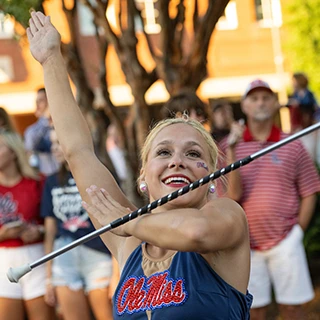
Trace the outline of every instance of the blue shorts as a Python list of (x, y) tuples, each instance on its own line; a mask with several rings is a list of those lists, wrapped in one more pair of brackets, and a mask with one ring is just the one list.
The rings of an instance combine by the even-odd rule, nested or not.
[[(53, 260), (52, 271), (52, 282), (54, 286), (67, 286), (72, 290), (78, 290), (82, 289), (86, 292), (97, 289), (105, 288), (109, 286), (111, 275), (112, 277), (112, 259), (110, 255), (90, 248), (84, 245), (80, 245), (67, 252), (60, 255)], [(74, 241), (72, 238), (66, 237), (61, 237), (56, 239), (54, 245), (54, 251), (69, 244)]]

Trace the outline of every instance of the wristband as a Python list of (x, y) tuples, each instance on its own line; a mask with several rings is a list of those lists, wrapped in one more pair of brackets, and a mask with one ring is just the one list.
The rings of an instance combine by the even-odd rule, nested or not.
[(38, 230), (40, 234), (44, 235), (45, 231), (45, 227), (42, 225), (38, 225)]

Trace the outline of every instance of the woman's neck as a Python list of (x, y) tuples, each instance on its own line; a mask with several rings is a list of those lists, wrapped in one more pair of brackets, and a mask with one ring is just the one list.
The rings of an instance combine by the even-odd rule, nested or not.
[(172, 250), (171, 250), (160, 248), (156, 246), (152, 245), (148, 243), (147, 245), (146, 243), (146, 251), (149, 256), (154, 259), (160, 259), (165, 258), (168, 256), (172, 255), (174, 251)]
[(0, 185), (10, 187), (15, 185), (21, 180), (22, 176), (19, 171), (16, 165), (14, 164), (12, 164), (0, 172)]

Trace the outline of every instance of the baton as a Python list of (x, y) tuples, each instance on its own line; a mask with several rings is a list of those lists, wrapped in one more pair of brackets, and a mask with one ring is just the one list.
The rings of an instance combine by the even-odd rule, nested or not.
[(80, 245), (97, 237), (102, 234), (128, 222), (136, 218), (141, 215), (151, 212), (152, 210), (189, 192), (232, 171), (237, 169), (266, 154), (303, 136), (319, 128), (320, 126), (320, 122), (308, 127), (257, 152), (233, 163), (202, 178), (161, 198), (150, 203), (122, 217), (117, 219), (105, 226), (80, 238), (69, 244), (57, 250), (52, 252), (33, 262), (19, 267), (9, 268), (7, 275), (10, 282), (18, 282), (20, 278), (29, 272), (34, 268), (39, 266), (56, 257)]

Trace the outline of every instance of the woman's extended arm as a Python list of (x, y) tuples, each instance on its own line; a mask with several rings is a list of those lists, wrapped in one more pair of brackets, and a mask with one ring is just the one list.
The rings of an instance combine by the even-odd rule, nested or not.
[(161, 248), (179, 251), (197, 252), (202, 254), (206, 254), (229, 249), (236, 247), (242, 242), (246, 235), (246, 221), (244, 212), (236, 203), (229, 199), (225, 198), (217, 199), (211, 201), (201, 209), (188, 208), (178, 209), (144, 215), (126, 226), (126, 232), (148, 243)]
[[(97, 158), (94, 152), (91, 135), (86, 122), (75, 100), (70, 87), (66, 67), (60, 49), (60, 35), (51, 23), (50, 18), (45, 16), (40, 12), (33, 12), (30, 21), (30, 28), (28, 28), (27, 33), (30, 44), (30, 49), (35, 59), (40, 62), (43, 68), (45, 85), (50, 111), (58, 138), (61, 145), (82, 197), (88, 200), (85, 189), (92, 184), (97, 184), (103, 186), (120, 203), (124, 206), (134, 210), (135, 208), (123, 194), (110, 173)], [(105, 233), (102, 238), (111, 252), (116, 258), (118, 250), (126, 239), (110, 234), (112, 233)], [(96, 228), (102, 227), (98, 222), (93, 219)]]
[[(143, 215), (113, 230), (114, 233), (123, 236), (134, 236), (142, 241), (164, 249), (180, 251), (195, 251), (204, 254), (225, 250), (235, 247), (247, 238), (247, 223), (244, 211), (237, 203), (227, 198), (210, 200), (202, 209), (188, 208), (183, 208)], [(85, 208), (104, 225), (108, 223), (104, 217), (114, 215), (114, 218), (120, 215), (123, 216), (128, 214), (128, 209), (123, 207), (112, 198), (113, 197), (104, 190), (93, 186), (88, 190), (91, 200), (91, 205), (84, 203)]]

